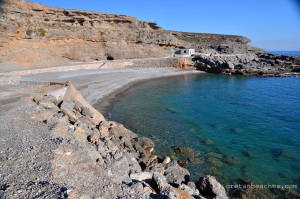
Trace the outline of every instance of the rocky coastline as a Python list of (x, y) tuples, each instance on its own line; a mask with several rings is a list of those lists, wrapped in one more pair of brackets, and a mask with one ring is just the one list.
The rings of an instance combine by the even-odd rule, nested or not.
[(299, 75), (300, 69), (300, 56), (294, 56), (278, 55), (267, 53), (259, 54), (245, 53), (247, 54), (229, 55), (216, 54), (204, 55), (196, 55), (194, 58), (195, 63), (195, 67), (200, 70), (212, 73), (232, 75), (255, 75), (268, 77), (269, 76), (274, 76), (283, 77), (287, 72), (287, 75)]
[[(1, 112), (0, 143), (1, 171), (0, 198), (7, 198), (228, 198), (224, 188), (213, 176), (199, 176), (199, 180), (195, 182), (189, 180), (189, 171), (184, 168), (186, 162), (180, 161), (173, 161), (168, 157), (161, 159), (154, 154), (155, 143), (148, 138), (139, 136), (127, 129), (121, 124), (111, 121), (106, 121), (103, 116), (85, 101), (80, 92), (68, 81), (65, 85), (40, 86), (35, 88), (27, 87), (23, 88), (27, 95), (16, 100), (12, 99), (1, 107)], [(230, 198), (250, 198), (254, 196), (272, 197), (258, 189), (250, 188), (255, 184), (248, 180), (240, 179), (240, 183), (246, 187), (240, 188), (231, 188), (229, 194)], [(300, 194), (285, 189), (279, 190), (274, 188), (276, 195), (286, 198), (297, 198)], [(186, 148), (176, 147), (174, 153), (186, 154)], [(206, 144), (210, 144), (208, 139)]]
[(47, 95), (43, 93), (44, 89), (33, 96), (27, 96), (17, 102), (23, 102), (22, 107), (12, 107), (0, 119), (8, 125), (1, 126), (1, 171), (0, 198), (7, 198), (213, 198), (228, 198), (224, 188), (213, 176), (203, 176), (196, 182), (189, 181), (189, 172), (180, 166), (176, 161), (172, 161), (168, 158), (161, 160), (152, 153), (155, 145), (149, 138), (139, 137), (119, 123), (105, 120), (103, 116), (85, 101), (80, 92), (68, 81), (64, 86), (49, 86)]
[[(82, 94), (69, 82), (63, 85), (51, 85), (52, 79), (41, 87), (18, 87), (21, 96), (5, 99), (2, 103), (0, 120), (3, 124), (0, 128), (0, 198), (78, 198), (82, 199), (99, 198), (213, 198), (228, 199), (225, 189), (213, 176), (199, 176), (199, 180), (195, 182), (189, 180), (189, 171), (184, 168), (186, 161), (172, 161), (169, 157), (159, 158), (152, 152), (156, 144), (148, 138), (139, 136), (127, 129), (121, 124), (107, 120), (89, 104), (96, 99), (97, 92), (91, 91), (98, 89), (97, 83), (107, 80), (89, 78), (82, 87), (93, 87), (81, 90)], [(105, 60), (110, 62), (100, 63), (93, 66), (98, 69), (102, 67), (107, 69), (126, 68), (163, 68), (174, 67), (178, 69), (197, 69), (205, 72), (232, 75), (283, 76), (288, 73), (298, 75), (300, 71), (300, 57), (267, 54), (264, 50), (248, 45), (250, 39), (241, 36), (212, 34), (190, 33), (164, 30), (155, 23), (140, 21), (130, 16), (118, 15), (54, 8), (21, 0), (0, 0), (0, 70), (21, 70), (30, 68), (54, 66)], [(230, 198), (250, 198), (256, 195), (255, 189), (230, 189)], [(194, 48), (197, 54), (192, 58), (171, 58), (173, 52), (184, 48)], [(37, 82), (53, 76), (33, 76), (29, 72), (23, 82), (28, 83)], [(299, 194), (284, 189), (277, 195), (299, 198)], [(101, 87), (115, 86), (117, 90), (124, 86), (117, 82), (108, 82)], [(251, 186), (253, 182), (241, 179), (241, 184)], [(24, 75), (19, 75), (16, 82), (21, 83)], [(141, 60), (149, 57), (157, 60)], [(125, 60), (126, 64), (114, 60)], [(130, 75), (123, 78), (135, 78)], [(28, 81), (28, 77), (37, 79)], [(185, 149), (175, 148), (180, 152)], [(23, 56), (14, 56), (19, 53)]]

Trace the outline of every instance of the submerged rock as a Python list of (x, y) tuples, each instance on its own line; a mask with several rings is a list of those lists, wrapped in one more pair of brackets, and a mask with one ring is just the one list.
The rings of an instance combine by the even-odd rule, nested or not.
[(196, 158), (192, 157), (188, 159), (190, 160), (189, 161), (194, 164), (204, 164), (205, 160), (203, 157), (200, 157)]
[(295, 191), (291, 189), (284, 188), (284, 187), (279, 188), (275, 187), (277, 188), (270, 188), (271, 192), (280, 197), (287, 199), (300, 199), (300, 194)]
[(184, 167), (188, 165), (188, 161), (186, 160), (178, 160), (177, 162), (179, 166)]
[(176, 146), (175, 148), (174, 146), (174, 152), (179, 155), (191, 157), (195, 157), (201, 155), (201, 152), (190, 148), (180, 147)]
[(202, 142), (206, 145), (213, 145), (214, 143), (212, 140), (208, 139), (206, 140), (205, 140)]
[(219, 159), (211, 157), (209, 157), (206, 159), (206, 163), (207, 163), (214, 167), (218, 167), (218, 168), (223, 166), (223, 164)]
[(218, 159), (222, 159), (223, 157), (223, 155), (215, 152), (209, 152), (209, 153), (205, 155), (208, 157), (217, 158)]
[(256, 154), (254, 152), (250, 151), (242, 151), (242, 153), (245, 157), (252, 158), (256, 158)]
[(224, 158), (224, 162), (231, 165), (236, 165), (240, 163), (240, 159), (234, 156), (227, 156)]
[(187, 149), (183, 147), (175, 147), (174, 150), (176, 154), (183, 154), (187, 153)]
[(216, 176), (220, 175), (220, 172), (217, 168), (213, 167), (208, 167), (210, 168), (206, 168), (203, 173), (206, 175)]

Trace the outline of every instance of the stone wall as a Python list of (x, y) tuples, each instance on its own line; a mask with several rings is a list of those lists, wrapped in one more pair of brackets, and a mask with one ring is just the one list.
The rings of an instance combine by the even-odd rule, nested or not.
[(139, 68), (160, 68), (171, 67), (173, 66), (173, 62), (174, 58), (162, 58), (160, 59), (151, 59), (137, 60), (132, 60), (133, 66), (130, 67)]

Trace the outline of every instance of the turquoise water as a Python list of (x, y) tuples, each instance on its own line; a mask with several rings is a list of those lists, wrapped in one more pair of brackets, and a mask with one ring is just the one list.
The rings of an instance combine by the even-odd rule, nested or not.
[(268, 51), (268, 53), (277, 54), (283, 55), (294, 56), (300, 56), (300, 51)]
[[(113, 107), (109, 111), (109, 120), (120, 122), (137, 134), (151, 138), (156, 143), (155, 154), (162, 158), (167, 155), (174, 159), (184, 159), (189, 161), (187, 168), (191, 173), (191, 179), (196, 180), (204, 174), (213, 174), (225, 186), (233, 183), (240, 179), (248, 179), (258, 184), (293, 185), (300, 185), (300, 105), (299, 101), (300, 95), (300, 77), (282, 78), (269, 78), (234, 76), (226, 76), (210, 74), (203, 74), (199, 75), (189, 75), (146, 82), (140, 84), (118, 95)], [(172, 149), (176, 146), (186, 147), (190, 151), (189, 155), (176, 155)], [(192, 163), (193, 158), (202, 158), (203, 162)], [(208, 139), (212, 141), (211, 145), (204, 144)], [(228, 162), (228, 158), (233, 156), (235, 161)]]

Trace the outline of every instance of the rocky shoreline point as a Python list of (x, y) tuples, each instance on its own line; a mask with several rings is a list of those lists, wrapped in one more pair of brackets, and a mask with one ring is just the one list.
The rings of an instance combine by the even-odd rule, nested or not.
[(256, 54), (250, 53), (246, 53), (244, 54), (235, 54), (237, 55), (224, 54), (196, 55), (193, 59), (195, 62), (195, 67), (200, 70), (212, 73), (225, 74), (246, 75), (269, 76), (277, 76), (281, 77), (291, 75), (299, 75), (300, 69), (300, 56), (293, 56), (279, 55), (268, 53), (260, 53)]
[(228, 199), (224, 187), (212, 176), (201, 176), (197, 182), (190, 182), (189, 177), (190, 173), (175, 162), (165, 157), (164, 161), (159, 159), (152, 153), (155, 145), (149, 138), (139, 136), (127, 129), (121, 124), (111, 121), (106, 121), (102, 115), (85, 101), (80, 93), (71, 83), (67, 83), (45, 94), (38, 93), (30, 98), (27, 96), (15, 103), (22, 103), (22, 106), (15, 107), (13, 103), (9, 103), (11, 107), (0, 118), (3, 124), (0, 128), (1, 135), (0, 156), (0, 198), (79, 198), (83, 199), (92, 198), (212, 198)]

